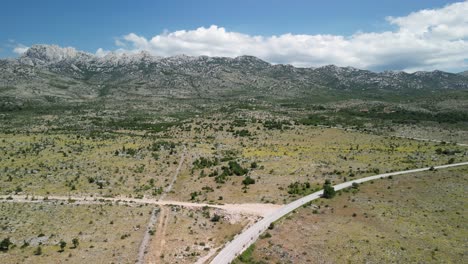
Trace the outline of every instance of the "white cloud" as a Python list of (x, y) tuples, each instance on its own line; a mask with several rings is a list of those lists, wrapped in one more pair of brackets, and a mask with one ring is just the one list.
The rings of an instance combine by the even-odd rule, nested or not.
[(19, 55), (23, 54), (25, 52), (30, 48), (26, 46), (21, 44), (18, 44), (13, 48), (13, 52)]
[(435, 9), (431, 10), (427, 9), (412, 13), (404, 17), (387, 17), (387, 21), (399, 27), (400, 31), (407, 32), (427, 37), (455, 40), (464, 38), (466, 39), (468, 35), (468, 29), (467, 25), (468, 17), (468, 2), (460, 2), (445, 7), (441, 9)]
[(132, 32), (115, 41), (119, 52), (134, 52), (145, 50), (155, 55), (162, 56), (169, 56), (184, 54), (196, 56), (200, 55), (233, 57), (243, 55), (252, 55), (273, 63), (282, 63), (305, 67), (332, 64), (376, 70), (404, 70), (408, 71), (441, 69), (446, 70), (460, 69), (468, 67), (468, 1), (448, 5), (439, 9), (417, 11), (403, 17), (386, 17), (387, 22), (397, 27), (394, 31), (380, 32), (359, 32), (350, 36), (330, 35), (295, 35), (290, 33), (277, 36), (255, 36), (229, 31), (222, 27), (214, 25), (207, 28), (201, 27), (194, 30), (182, 30), (171, 32), (166, 31), (149, 39)]

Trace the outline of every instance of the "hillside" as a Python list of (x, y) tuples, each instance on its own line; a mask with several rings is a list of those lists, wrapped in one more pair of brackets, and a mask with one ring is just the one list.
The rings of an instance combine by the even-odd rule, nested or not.
[(121, 54), (111, 53), (102, 57), (68, 48), (44, 45), (34, 45), (19, 58), (0, 61), (0, 96), (24, 99), (44, 100), (50, 97), (68, 100), (86, 100), (98, 98), (118, 99), (133, 98), (192, 98), (214, 99), (218, 97), (233, 96), (262, 99), (309, 98), (313, 97), (336, 98), (377, 98), (443, 91), (468, 90), (468, 79), (460, 75), (438, 71), (409, 73), (401, 72), (385, 72), (379, 73), (347, 67), (343, 68), (332, 65), (315, 68), (297, 68), (290, 65), (273, 65), (252, 56), (244, 56), (233, 58), (199, 56), (201, 57), (178, 56), (162, 58), (153, 56), (146, 52), (134, 54)]

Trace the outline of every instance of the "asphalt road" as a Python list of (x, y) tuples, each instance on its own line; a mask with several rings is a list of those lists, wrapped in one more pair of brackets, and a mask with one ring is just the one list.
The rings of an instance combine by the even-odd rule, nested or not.
[[(211, 262), (213, 264), (223, 264), (231, 262), (246, 249), (255, 242), (258, 238), (268, 227), (271, 223), (277, 220), (303, 205), (318, 198), (322, 195), (323, 191), (322, 190), (299, 199), (284, 206), (275, 211), (247, 229), (242, 233), (238, 235), (231, 241), (225, 245), (225, 246)], [(403, 171), (380, 174), (346, 182), (334, 186), (335, 190), (340, 190), (346, 188), (351, 187), (354, 182), (361, 183), (391, 176), (425, 171), (429, 170), (429, 166), (425, 168), (421, 168)], [(436, 166), (435, 169), (441, 169), (460, 166), (468, 165), (468, 162)]]

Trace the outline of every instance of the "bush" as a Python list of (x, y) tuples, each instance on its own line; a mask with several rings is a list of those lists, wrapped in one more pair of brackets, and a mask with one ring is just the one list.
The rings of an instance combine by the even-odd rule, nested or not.
[(255, 180), (253, 179), (249, 176), (247, 176), (242, 182), (242, 184), (246, 185), (246, 186), (251, 184), (255, 184)]
[(63, 252), (65, 247), (66, 247), (67, 243), (65, 241), (61, 240), (59, 243), (60, 248), (60, 252)]
[(191, 196), (191, 200), (195, 200), (199, 194), (198, 192), (193, 192), (189, 195)]
[(175, 149), (176, 146), (175, 143), (171, 142), (163, 141), (156, 141), (158, 142), (154, 142), (150, 147), (149, 145), (148, 149), (154, 151), (166, 150), (170, 150)]
[(219, 222), (221, 218), (219, 215), (215, 214), (214, 214), (210, 221), (213, 222)]
[(333, 198), (336, 194), (335, 190), (333, 186), (331, 186), (331, 184), (330, 180), (326, 180), (324, 185), (323, 188), (324, 189), (323, 194), (323, 198), (329, 199)]
[(240, 176), (245, 175), (248, 171), (248, 169), (242, 168), (242, 166), (238, 164), (238, 163), (234, 161), (231, 161), (228, 163), (229, 167), (229, 168), (235, 175)]
[(8, 251), (10, 246), (14, 244), (10, 241), (10, 238), (6, 238), (4, 239), (0, 242), (0, 251), (4, 252)]
[(288, 184), (288, 194), (295, 195), (305, 195), (310, 193), (313, 191), (309, 182), (307, 182), (301, 183), (297, 181), (293, 183), (292, 182), (289, 186)]
[(239, 257), (239, 260), (243, 263), (254, 263), (252, 257), (253, 259), (252, 255), (255, 248), (255, 245), (252, 245), (244, 251)]
[(234, 131), (234, 135), (240, 137), (249, 137), (253, 135), (247, 130), (245, 129), (241, 129), (243, 130), (238, 130)]
[(455, 149), (456, 150), (447, 149), (441, 150), (443, 149), (439, 148), (435, 150), (436, 154), (440, 155), (444, 154), (442, 155), (455, 155), (457, 153), (461, 153), (461, 150)]
[(270, 130), (276, 129), (279, 130), (289, 129), (291, 125), (292, 124), (288, 121), (282, 121), (266, 120), (263, 124), (265, 128), (269, 129)]
[(200, 157), (200, 158), (194, 161), (193, 164), (195, 169), (200, 169), (207, 168), (218, 165), (219, 163), (219, 162), (218, 158), (215, 158), (212, 160), (209, 159), (204, 157)]
[(77, 248), (78, 244), (79, 246), (79, 242), (78, 238), (73, 238), (72, 240), (73, 248)]
[(251, 168), (254, 169), (255, 169), (259, 166), (258, 165), (256, 162), (252, 162), (251, 164)]
[(41, 246), (38, 246), (34, 252), (33, 251), (34, 255), (41, 255), (42, 254), (42, 250)]

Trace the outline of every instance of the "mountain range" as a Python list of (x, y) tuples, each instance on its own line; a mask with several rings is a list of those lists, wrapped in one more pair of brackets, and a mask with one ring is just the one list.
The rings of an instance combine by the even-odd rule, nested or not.
[(315, 68), (301, 68), (279, 64), (274, 65), (252, 56), (242, 56), (234, 58), (201, 56), (195, 57), (182, 55), (170, 57), (157, 57), (143, 51), (135, 54), (117, 53), (110, 53), (102, 57), (70, 48), (64, 48), (53, 45), (33, 45), (20, 58), (0, 60), (0, 97), (4, 100), (30, 100), (39, 102), (54, 99), (66, 101), (83, 101), (96, 99), (123, 100), (127, 98), (147, 100), (162, 98), (202, 98), (207, 99), (232, 97), (247, 98), (267, 98), (280, 99), (336, 96), (353, 97), (367, 97), (378, 98), (388, 96), (405, 96), (409, 94), (468, 90), (468, 79), (467, 72), (457, 74), (439, 71), (407, 73), (400, 71), (375, 72), (348, 67), (339, 67), (332, 65)]

